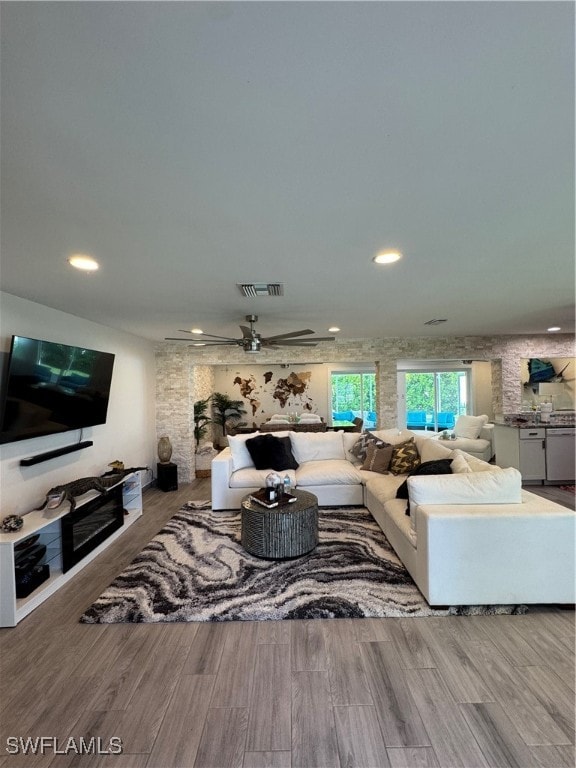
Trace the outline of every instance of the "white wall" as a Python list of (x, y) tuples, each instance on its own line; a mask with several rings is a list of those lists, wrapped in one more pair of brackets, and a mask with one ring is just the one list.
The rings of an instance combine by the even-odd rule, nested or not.
[(471, 412), (476, 415), (487, 414), (491, 422), (494, 418), (494, 413), (492, 401), (492, 367), (490, 362), (484, 361), (474, 361), (472, 364), (472, 377), (471, 382), (472, 408)]
[(155, 466), (156, 457), (155, 402), (155, 359), (152, 345), (149, 341), (4, 293), (0, 293), (0, 350), (6, 360), (13, 334), (86, 347), (115, 354), (111, 393), (106, 424), (84, 429), (82, 439), (93, 440), (94, 446), (29, 467), (20, 467), (20, 458), (38, 454), (78, 442), (79, 430), (21, 441), (0, 446), (0, 519), (9, 514), (21, 514), (37, 506), (51, 487), (82, 477), (101, 474), (108, 469), (108, 463), (117, 459), (129, 466)]

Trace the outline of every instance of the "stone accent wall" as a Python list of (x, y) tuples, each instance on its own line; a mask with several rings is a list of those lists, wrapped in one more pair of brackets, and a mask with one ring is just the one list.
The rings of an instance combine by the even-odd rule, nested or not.
[[(400, 359), (424, 360), (473, 359), (492, 361), (493, 410), (495, 414), (517, 412), (521, 407), (520, 358), (576, 357), (575, 336), (567, 334), (537, 336), (497, 336), (390, 338), (346, 340), (321, 344), (317, 348), (302, 350), (264, 350), (258, 356), (258, 364), (296, 363), (303, 354), (307, 362), (354, 363), (370, 362), (376, 364), (379, 426), (386, 429), (397, 425), (397, 382), (396, 361)], [(169, 434), (174, 450), (173, 459), (179, 466), (179, 478), (185, 483), (194, 477), (193, 403), (210, 393), (212, 385), (210, 368), (215, 365), (245, 363), (246, 355), (242, 349), (233, 347), (194, 348), (164, 342), (156, 347), (157, 371), (157, 435)]]
[(188, 482), (193, 478), (194, 457), (193, 414), (194, 392), (194, 367), (184, 349), (171, 349), (159, 347), (156, 350), (156, 423), (157, 437), (168, 434), (173, 448), (172, 461), (178, 465), (179, 481)]

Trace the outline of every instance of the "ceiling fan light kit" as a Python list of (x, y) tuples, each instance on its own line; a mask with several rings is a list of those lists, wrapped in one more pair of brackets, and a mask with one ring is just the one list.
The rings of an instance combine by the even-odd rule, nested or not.
[[(241, 346), (246, 353), (253, 354), (259, 353), (263, 347), (273, 348), (282, 347), (315, 347), (318, 342), (329, 341), (334, 341), (335, 337), (315, 337), (308, 339), (297, 338), (315, 333), (311, 328), (267, 337), (263, 337), (255, 330), (254, 325), (258, 320), (258, 315), (246, 315), (245, 320), (249, 323), (249, 327), (244, 325), (239, 326), (242, 333), (242, 338), (230, 338), (207, 333), (201, 331), (202, 336), (208, 340), (194, 343), (190, 346)], [(176, 341), (189, 341), (189, 339), (178, 337), (166, 337), (165, 340)], [(197, 329), (190, 330), (180, 329), (181, 333), (198, 334), (201, 330)]]

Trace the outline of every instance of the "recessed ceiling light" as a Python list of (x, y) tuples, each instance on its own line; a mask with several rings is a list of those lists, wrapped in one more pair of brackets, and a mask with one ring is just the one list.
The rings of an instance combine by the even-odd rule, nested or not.
[(396, 262), (402, 258), (402, 254), (397, 251), (386, 251), (378, 254), (373, 258), (373, 261), (378, 264), (390, 264)]
[(335, 326), (328, 328), (328, 332), (335, 333), (340, 331), (340, 328)]
[(557, 332), (561, 330), (561, 327), (556, 326), (552, 326), (547, 329), (548, 332)]
[(91, 256), (84, 254), (75, 254), (68, 258), (68, 261), (70, 265), (80, 270), (89, 272), (99, 270), (99, 263)]
[(191, 333), (196, 334), (203, 334), (203, 330), (199, 328), (192, 328), (191, 331)]

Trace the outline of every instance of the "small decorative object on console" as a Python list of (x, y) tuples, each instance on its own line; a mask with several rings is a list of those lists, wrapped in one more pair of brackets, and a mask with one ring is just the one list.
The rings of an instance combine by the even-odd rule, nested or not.
[(45, 502), (35, 511), (40, 511), (46, 507), (51, 510), (59, 506), (66, 500), (70, 502), (70, 512), (74, 512), (76, 505), (76, 497), (84, 494), (91, 490), (95, 490), (101, 493), (105, 492), (118, 483), (125, 477), (130, 474), (142, 470), (147, 470), (149, 467), (136, 467), (99, 477), (91, 477), (81, 478), (59, 486), (54, 487), (47, 492)]
[(3, 519), (1, 526), (1, 530), (8, 533), (15, 532), (21, 529), (23, 525), (24, 521), (22, 516), (18, 515), (9, 515)]

